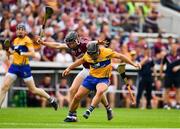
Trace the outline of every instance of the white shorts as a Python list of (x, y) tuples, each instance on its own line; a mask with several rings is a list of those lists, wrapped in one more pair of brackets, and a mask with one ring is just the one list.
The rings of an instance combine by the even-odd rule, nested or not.
[(116, 86), (112, 85), (111, 84), (108, 88), (107, 92), (109, 92), (114, 93), (116, 90)]
[[(17, 75), (12, 73), (8, 73), (10, 72), (6, 73), (6, 76), (10, 76), (14, 82), (17, 78)], [(23, 79), (25, 82), (33, 80), (33, 77), (31, 75), (30, 77), (24, 78)]]
[(83, 78), (84, 80), (89, 74), (89, 69), (85, 68), (82, 69), (84, 70), (82, 70), (78, 73), (77, 78), (79, 76)]

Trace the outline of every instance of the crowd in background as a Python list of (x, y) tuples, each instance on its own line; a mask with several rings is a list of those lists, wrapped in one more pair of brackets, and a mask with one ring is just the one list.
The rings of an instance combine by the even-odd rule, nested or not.
[[(52, 0), (19, 0), (21, 1), (13, 0), (3, 0), (0, 4), (0, 40), (2, 41), (7, 38), (13, 39), (15, 37), (16, 25), (20, 23), (24, 23), (28, 32), (35, 34), (39, 34), (42, 26), (44, 14), (44, 9), (45, 5), (52, 6), (55, 12), (51, 18), (47, 20), (44, 38), (45, 41), (55, 41), (60, 43), (64, 43), (64, 38), (69, 30), (76, 30), (80, 37), (86, 37), (93, 40), (106, 40), (111, 42), (111, 46), (117, 49), (116, 51), (127, 52), (131, 53), (134, 49), (139, 56), (141, 49), (147, 43), (146, 39), (137, 37), (130, 33), (135, 32), (153, 32), (157, 33), (162, 31), (158, 26), (157, 19), (161, 17), (157, 10), (155, 4), (149, 0), (146, 2), (133, 2), (125, 0), (83, 0), (79, 1), (75, 0)], [(66, 49), (59, 50), (55, 50), (47, 47), (41, 47), (41, 50), (37, 50), (37, 58), (31, 59), (37, 61), (51, 61), (63, 63), (68, 63), (73, 61), (75, 59), (69, 54), (68, 54)], [(158, 53), (162, 43), (160, 35), (153, 51), (154, 55)]]
[[(132, 2), (129, 0), (80, 0), (82, 1), (74, 0), (2, 0), (0, 3), (0, 42), (7, 38), (12, 39), (15, 35), (16, 25), (20, 23), (24, 23), (28, 32), (39, 35), (43, 21), (44, 11), (45, 4), (46, 5), (52, 6), (55, 12), (51, 18), (47, 22), (44, 34), (44, 41), (55, 41), (60, 43), (64, 43), (64, 38), (69, 30), (73, 30), (77, 31), (80, 37), (86, 37), (92, 40), (106, 40), (110, 42), (110, 48), (127, 56), (134, 61), (138, 61), (140, 62), (144, 59), (152, 61), (151, 65), (141, 73), (143, 76), (143, 72), (151, 71), (151, 67), (153, 68), (155, 64), (160, 65), (164, 56), (171, 52), (172, 44), (176, 43), (179, 44), (179, 41), (171, 36), (167, 37), (167, 43), (163, 43), (163, 29), (158, 27), (157, 20), (162, 17), (156, 8), (156, 4), (148, 0), (144, 2)], [(57, 50), (44, 46), (37, 50), (38, 57), (30, 60), (39, 61), (69, 63), (73, 62), (76, 59), (69, 54), (67, 49)], [(159, 34), (152, 46), (144, 37), (139, 38), (133, 32), (158, 33)], [(162, 96), (153, 92), (151, 101), (147, 99), (146, 103), (151, 103), (153, 107), (158, 107), (160, 101), (163, 101)], [(153, 91), (162, 91), (163, 85), (157, 76), (153, 81), (154, 87)], [(118, 85), (117, 76), (113, 74), (110, 91), (116, 90)], [(57, 95), (61, 103), (60, 104), (62, 107), (64, 101), (68, 102), (67, 96), (64, 92)], [(115, 96), (114, 92), (110, 92), (108, 96), (109, 96), (112, 108), (115, 106)], [(128, 94), (123, 93), (124, 102), (127, 108), (131, 106)], [(50, 78), (46, 77), (41, 87), (52, 87), (45, 81), (47, 80), (51, 81)], [(0, 56), (0, 60), (6, 62), (0, 65), (7, 66), (6, 57)], [(68, 88), (66, 80), (62, 79), (60, 85), (66, 85), (62, 88)], [(134, 82), (130, 78), (129, 80), (132, 85), (133, 90), (137, 90)], [(40, 98), (35, 98), (41, 100), (41, 106), (45, 107), (46, 102)], [(138, 102), (141, 107), (145, 107), (150, 105)], [(0, 45), (0, 55), (4, 55), (2, 48)], [(141, 92), (138, 98), (140, 99), (143, 92), (143, 87)], [(113, 60), (113, 63), (119, 63), (119, 60)], [(122, 90), (128, 90), (124, 87), (121, 87)]]

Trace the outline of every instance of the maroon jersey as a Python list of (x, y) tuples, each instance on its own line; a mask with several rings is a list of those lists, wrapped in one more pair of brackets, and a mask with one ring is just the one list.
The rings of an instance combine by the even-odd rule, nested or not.
[[(71, 53), (74, 57), (79, 58), (80, 58), (86, 53), (87, 49), (87, 45), (90, 40), (87, 38), (80, 38), (79, 42), (81, 43), (79, 44), (77, 49), (71, 49)], [(89, 62), (88, 64), (87, 62), (83, 64), (84, 67), (89, 69), (90, 67)]]
[[(166, 70), (167, 71), (165, 71), (168, 76), (172, 76), (170, 75), (175, 76), (176, 76), (176, 74), (172, 72), (174, 71), (172, 71), (173, 67), (174, 67), (180, 64), (180, 55), (178, 54), (174, 56), (171, 52), (170, 54), (168, 54), (164, 57), (163, 61), (164, 62), (162, 63), (167, 65)], [(180, 71), (179, 71), (175, 73), (179, 74), (180, 72)]]

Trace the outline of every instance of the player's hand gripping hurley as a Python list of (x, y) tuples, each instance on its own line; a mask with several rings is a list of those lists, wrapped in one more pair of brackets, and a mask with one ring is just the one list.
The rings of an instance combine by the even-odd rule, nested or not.
[(42, 38), (44, 33), (44, 28), (45, 30), (46, 23), (49, 18), (51, 18), (51, 17), (54, 12), (52, 8), (48, 6), (46, 6), (45, 9), (45, 15), (44, 16), (42, 28), (40, 32), (40, 38)]

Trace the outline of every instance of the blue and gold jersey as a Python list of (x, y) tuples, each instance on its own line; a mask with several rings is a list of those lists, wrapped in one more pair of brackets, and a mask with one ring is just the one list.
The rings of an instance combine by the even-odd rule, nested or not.
[[(20, 38), (18, 37), (14, 39), (13, 44), (14, 47), (20, 46), (22, 50), (23, 49), (25, 48), (28, 49), (33, 48), (33, 43), (31, 39), (27, 36), (23, 37), (25, 38)], [(20, 55), (16, 52), (14, 52), (13, 55), (13, 64), (20, 65), (24, 65), (29, 64), (29, 58), (25, 56)]]
[(83, 57), (84, 61), (88, 62), (90, 65), (90, 75), (97, 78), (109, 78), (111, 75), (112, 68), (111, 63), (111, 58), (113, 58), (113, 56), (117, 53), (108, 48), (100, 48), (100, 54), (98, 55), (98, 59), (96, 61), (92, 60), (90, 56), (86, 53)]

